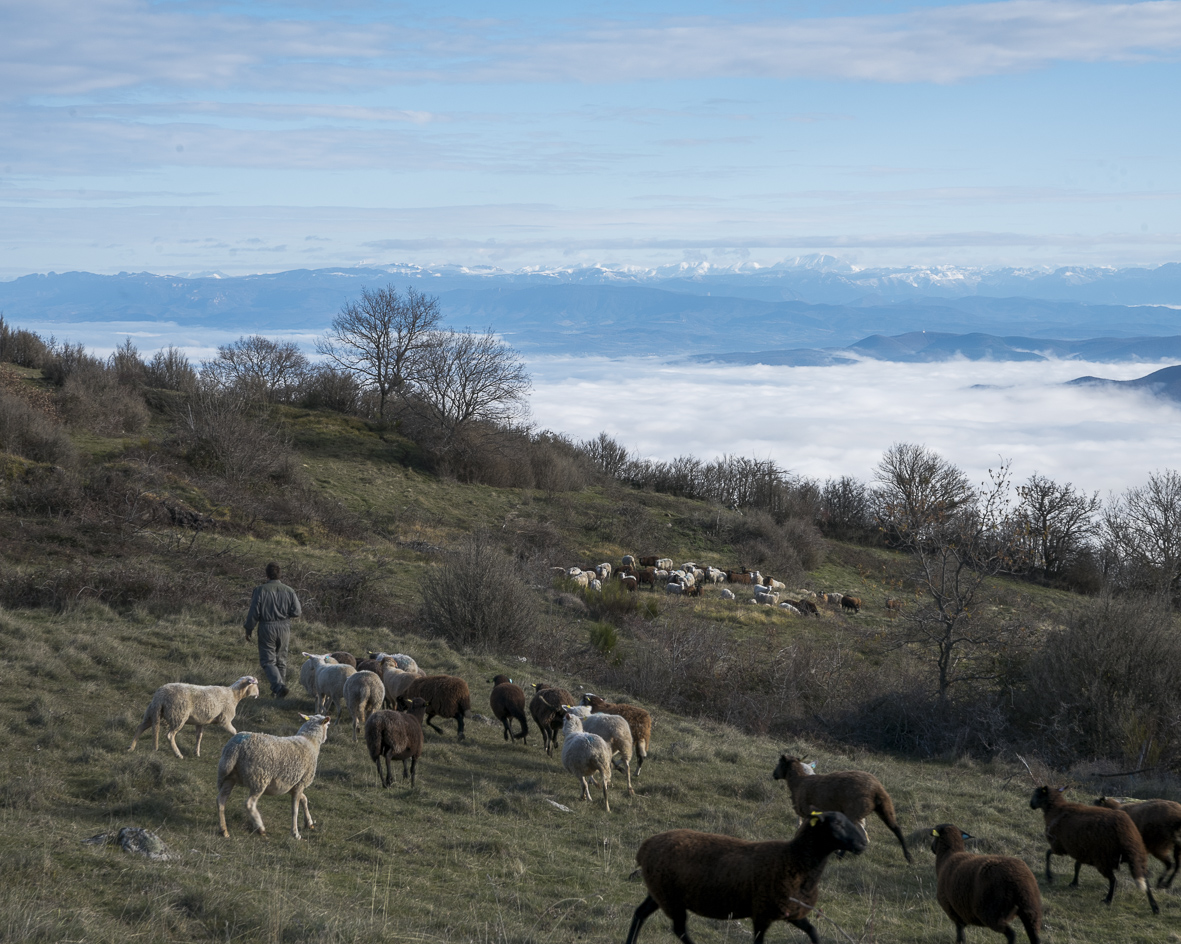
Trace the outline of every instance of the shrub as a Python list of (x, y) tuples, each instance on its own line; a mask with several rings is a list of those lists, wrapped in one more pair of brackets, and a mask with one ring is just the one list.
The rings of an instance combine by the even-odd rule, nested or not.
[(185, 354), (177, 348), (171, 347), (159, 350), (145, 366), (144, 373), (144, 382), (147, 386), (187, 393), (195, 390), (197, 386), (197, 374)]
[(109, 436), (136, 434), (144, 430), (150, 419), (150, 414), (142, 396), (136, 390), (120, 385), (116, 372), (100, 365), (86, 364), (65, 377), (57, 397), (58, 409), (66, 423), (70, 426)]
[(323, 409), (349, 414), (361, 413), (362, 407), (362, 388), (353, 374), (327, 366), (318, 366), (310, 369), (305, 376), (299, 391), (300, 405), (308, 409)]
[(295, 474), (296, 463), (289, 444), (274, 427), (249, 413), (244, 402), (232, 394), (221, 394), (210, 391), (199, 391), (177, 418), (176, 435), (184, 457), (194, 468), (220, 476), (235, 486), (255, 488), (269, 484), (292, 481)]
[(50, 360), (49, 346), (36, 333), (21, 329), (11, 328), (0, 314), (0, 362), (9, 362), (25, 368), (40, 369)]
[(73, 465), (77, 459), (77, 451), (64, 431), (49, 416), (20, 399), (0, 390), (0, 449), (31, 460), (58, 465)]
[(425, 579), (421, 589), (421, 620), (428, 631), (444, 638), (455, 647), (478, 651), (507, 653), (518, 650), (532, 637), (538, 626), (537, 608), (533, 595), (512, 559), (498, 548), (482, 533), (468, 538), (437, 571)]

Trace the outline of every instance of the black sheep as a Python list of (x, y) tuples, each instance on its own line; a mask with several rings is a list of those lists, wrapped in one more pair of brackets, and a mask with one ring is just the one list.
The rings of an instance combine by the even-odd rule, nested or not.
[[(490, 695), (490, 707), (495, 717), (502, 722), (505, 741), (520, 739), (527, 745), (528, 728), (525, 707), (525, 695), (523, 689), (512, 682), (508, 676), (501, 674), (492, 679), (494, 686)], [(519, 720), (521, 727), (521, 734), (513, 734), (510, 723), (513, 718)]]
[[(423, 737), (422, 722), (426, 709), (426, 702), (421, 698), (415, 698), (407, 711), (382, 710), (375, 712), (367, 719), (365, 727), (365, 739), (371, 758), (377, 767), (378, 774), (384, 789), (392, 783), (391, 760), (403, 760), (403, 780), (409, 776), (412, 789), (415, 784), (417, 760), (423, 750)], [(383, 776), (381, 762), (385, 758), (385, 771)], [(408, 774), (406, 759), (411, 760)]]

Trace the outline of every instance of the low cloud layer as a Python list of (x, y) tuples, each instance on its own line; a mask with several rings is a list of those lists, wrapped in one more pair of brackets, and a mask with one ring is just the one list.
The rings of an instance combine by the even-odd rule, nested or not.
[(674, 366), (647, 360), (615, 361), (586, 357), (532, 363), (535, 386), (532, 401), (535, 422), (581, 440), (604, 430), (639, 455), (665, 459), (690, 453), (706, 460), (725, 453), (774, 458), (795, 472), (822, 479), (846, 474), (868, 479), (885, 449), (899, 440), (926, 444), (961, 466), (978, 482), (1003, 459), (1010, 460), (1018, 482), (1036, 472), (1104, 494), (1142, 483), (1150, 472), (1164, 468), (1181, 469), (1181, 407), (1142, 394), (1059, 385), (1083, 374), (1126, 380), (1149, 373), (1155, 365), (1133, 364), (955, 362), (930, 365), (865, 362), (845, 367), (728, 367)]

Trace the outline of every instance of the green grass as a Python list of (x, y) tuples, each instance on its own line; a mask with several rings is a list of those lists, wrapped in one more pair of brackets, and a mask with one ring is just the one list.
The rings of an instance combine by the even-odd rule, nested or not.
[[(652, 751), (632, 797), (614, 783), (611, 813), (579, 801), (577, 781), (543, 753), (535, 734), (529, 746), (504, 744), (498, 726), (472, 718), (467, 742), (428, 730), (416, 788), (380, 789), (373, 766), (345, 723), (330, 732), (309, 797), (317, 827), (298, 842), (288, 838), (290, 807), (286, 798), (263, 798), (260, 805), (271, 839), (248, 833), (241, 790), (232, 795), (228, 810), (231, 839), (216, 835), (215, 770), (225, 732), (209, 730), (202, 759), (151, 751), (150, 735), (131, 755), (125, 749), (152, 691), (165, 681), (227, 682), (255, 668), (255, 654), (235, 621), (197, 612), (161, 619), (90, 606), (58, 617), (42, 611), (0, 613), (0, 721), (6, 742), (0, 763), (0, 939), (12, 941), (392, 941), (619, 942), (644, 891), (632, 875), (636, 847), (649, 834), (678, 826), (756, 838), (788, 837), (796, 825), (782, 785), (769, 777), (780, 750), (807, 751), (823, 771), (856, 766), (876, 773), (891, 790), (917, 863), (908, 867), (891, 835), (876, 821), (869, 823), (870, 848), (863, 857), (830, 862), (820, 899), (825, 914), (858, 941), (948, 942), (954, 931), (933, 900), (934, 868), (925, 837), (931, 826), (949, 820), (980, 837), (977, 849), (1022, 856), (1040, 874), (1042, 817), (1028, 809), (1029, 783), (1020, 770), (1004, 764), (923, 763), (747, 736), (725, 726), (676, 716), (656, 707)], [(1124, 873), (1111, 908), (1100, 903), (1106, 886), (1093, 870), (1084, 870), (1081, 890), (1068, 889), (1066, 860), (1055, 861), (1061, 882), (1044, 890), (1047, 941), (1175, 941), (1181, 892), (1160, 892), (1162, 915), (1154, 918)], [(414, 654), (424, 669), (461, 674), (472, 684), (474, 712), (486, 716), (491, 674), (505, 670), (524, 683), (543, 676), (578, 691), (580, 682), (544, 667), (465, 657), (434, 641), (367, 630), (296, 624), (293, 651), (396, 646)], [(265, 697), (242, 704), (238, 729), (292, 734), (310, 703), (301, 693), (280, 703)], [(158, 864), (83, 839), (127, 825), (156, 829), (178, 858)], [(750, 924), (691, 919), (697, 941), (743, 940)], [(670, 940), (667, 920), (656, 914), (644, 930), (643, 941)], [(804, 940), (797, 930), (777, 924), (770, 940)], [(194, 734), (186, 727), (178, 743), (191, 756)], [(841, 938), (830, 923), (818, 921), (824, 940)], [(994, 939), (976, 929), (969, 940)]]

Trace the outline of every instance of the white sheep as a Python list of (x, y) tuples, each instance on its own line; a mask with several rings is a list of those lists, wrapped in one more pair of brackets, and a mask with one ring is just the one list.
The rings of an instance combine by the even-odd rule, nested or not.
[(785, 609), (789, 614), (797, 616), (801, 615), (800, 610), (790, 603), (786, 602), (783, 602), (779, 604), (780, 609)]
[(720, 595), (724, 599), (732, 600), (735, 599), (735, 594), (731, 590), (727, 588), (723, 588)]
[(605, 581), (611, 578), (613, 571), (613, 566), (608, 562), (603, 562), (596, 567), (598, 579)]
[(567, 712), (563, 725), (564, 739), (561, 754), (562, 763), (568, 771), (581, 779), (583, 800), (591, 801), (587, 777), (594, 779), (596, 772), (602, 776), (602, 786), (605, 808), (609, 813), (608, 786), (610, 781), (612, 749), (600, 735), (584, 732), (582, 718)]
[(787, 588), (784, 583), (773, 578), (767, 578), (765, 585), (772, 590), (777, 591), (783, 591)]
[(309, 696), (315, 699), (316, 695), (314, 682), (316, 670), (322, 665), (329, 664), (336, 664), (336, 660), (329, 654), (318, 655), (302, 653), (307, 657), (300, 670), (300, 682)]
[[(612, 762), (616, 769), (624, 771), (627, 775), (628, 793), (634, 795), (630, 771), (630, 764), (633, 751), (633, 736), (627, 720), (619, 715), (608, 713), (593, 713), (592, 707), (588, 705), (564, 706), (564, 711), (580, 718), (584, 732), (599, 735), (610, 746), (613, 753)], [(618, 760), (614, 756), (615, 752), (619, 755)]]
[(602, 579), (596, 578), (590, 581), (589, 589), (595, 592), (601, 592), (602, 588)]
[(353, 721), (354, 741), (356, 742), (368, 716), (381, 709), (386, 696), (386, 690), (381, 677), (370, 671), (359, 671), (347, 678), (344, 687), (344, 699)]
[(249, 791), (246, 808), (259, 834), (265, 837), (266, 830), (256, 804), (261, 796), (287, 794), (292, 797), (292, 836), (300, 840), (299, 811), (302, 804), (306, 828), (315, 829), (304, 791), (315, 779), (320, 748), (326, 737), (330, 718), (320, 714), (309, 716), (301, 714), (304, 723), (293, 737), (284, 737), (248, 732), (237, 733), (223, 748), (218, 769), (218, 813), (221, 836), (229, 838), (225, 815), (225, 806), (234, 786), (241, 785)]
[(684, 589), (680, 583), (673, 581), (667, 583), (665, 587), (666, 594), (681, 594)]
[(669, 570), (673, 568), (674, 564), (673, 560), (668, 558), (659, 558), (657, 561), (655, 566), (660, 569)]
[[(316, 709), (318, 713), (328, 713), (334, 705), (337, 710), (337, 722), (345, 706), (344, 687), (347, 679), (357, 671), (353, 666), (321, 662), (315, 672), (313, 691), (316, 701)], [(321, 658), (305, 652), (304, 655), (317, 660)]]
[(387, 659), (393, 659), (398, 668), (415, 674), (421, 676), (426, 674), (419, 667), (413, 657), (403, 653), (399, 653), (389, 654), (382, 651), (377, 653), (370, 653), (370, 658), (379, 663)]
[(153, 727), (155, 750), (159, 751), (159, 737), (161, 721), (168, 726), (167, 737), (177, 757), (184, 758), (176, 743), (176, 735), (187, 722), (192, 721), (195, 726), (197, 736), (195, 753), (199, 758), (204, 726), (217, 723), (232, 735), (238, 733), (232, 723), (239, 703), (243, 698), (259, 696), (258, 679), (252, 676), (244, 676), (228, 686), (202, 686), (185, 683), (169, 683), (156, 690), (128, 749), (134, 752), (139, 738), (149, 727)]

